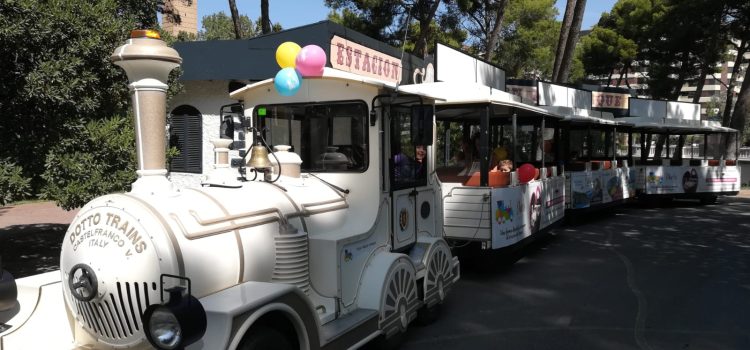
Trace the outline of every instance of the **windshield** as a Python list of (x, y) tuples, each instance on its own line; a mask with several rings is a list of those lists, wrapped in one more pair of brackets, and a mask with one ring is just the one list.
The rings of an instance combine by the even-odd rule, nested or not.
[(302, 159), (301, 170), (307, 172), (362, 172), (367, 169), (368, 161), (367, 118), (367, 104), (361, 101), (307, 104), (269, 105), (258, 105), (254, 110), (255, 121), (262, 127), (264, 137), (269, 146), (288, 145), (293, 147), (290, 151), (296, 152)]

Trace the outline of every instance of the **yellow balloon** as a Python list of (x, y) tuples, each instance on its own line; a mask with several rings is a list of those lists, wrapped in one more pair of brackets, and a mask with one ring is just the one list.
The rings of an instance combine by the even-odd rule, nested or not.
[(299, 45), (293, 42), (285, 42), (280, 44), (276, 51), (276, 60), (278, 64), (282, 69), (290, 67), (294, 68), (296, 65), (295, 61), (297, 55), (301, 49)]

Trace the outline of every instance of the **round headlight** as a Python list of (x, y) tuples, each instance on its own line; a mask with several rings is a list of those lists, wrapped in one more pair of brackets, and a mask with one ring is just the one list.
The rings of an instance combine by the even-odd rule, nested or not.
[(169, 302), (162, 304), (153, 304), (146, 308), (142, 316), (142, 321), (146, 338), (153, 347), (162, 350), (182, 349), (199, 340), (205, 333), (207, 326), (207, 318), (206, 313), (199, 300), (189, 294), (183, 295), (184, 288), (176, 287), (167, 290), (170, 294)]
[(169, 309), (162, 307), (155, 309), (151, 316), (148, 332), (149, 332), (153, 341), (157, 344), (159, 348), (166, 349), (174, 349), (181, 343), (182, 337), (182, 331), (179, 322), (174, 314)]

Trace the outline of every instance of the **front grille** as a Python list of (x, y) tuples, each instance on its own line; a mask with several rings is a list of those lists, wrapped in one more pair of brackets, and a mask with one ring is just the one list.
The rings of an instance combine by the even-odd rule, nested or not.
[(308, 238), (305, 232), (300, 233), (277, 235), (274, 237), (275, 241), (276, 259), (272, 280), (274, 282), (291, 284), (295, 285), (302, 290), (305, 294), (309, 294), (310, 287), (309, 276), (308, 247)]
[(83, 302), (73, 299), (80, 319), (88, 330), (96, 334), (105, 341), (112, 343), (127, 343), (128, 339), (139, 333), (142, 328), (141, 317), (148, 306), (153, 302), (158, 303), (157, 284), (153, 282), (127, 282), (123, 283), (117, 282), (116, 291), (112, 291), (99, 300), (88, 302)]

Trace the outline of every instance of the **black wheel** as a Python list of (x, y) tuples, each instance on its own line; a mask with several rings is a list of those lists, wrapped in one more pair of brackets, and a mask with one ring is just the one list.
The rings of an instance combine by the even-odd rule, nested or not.
[(420, 326), (424, 326), (429, 325), (435, 322), (440, 316), (442, 308), (442, 304), (436, 304), (431, 307), (423, 307), (419, 310), (417, 315), (416, 324)]
[(250, 330), (244, 337), (238, 348), (241, 350), (294, 350), (291, 342), (285, 335), (276, 329), (264, 326), (257, 326)]
[(714, 196), (709, 196), (703, 197), (700, 199), (700, 203), (703, 205), (714, 204), (717, 202), (718, 196), (712, 195)]

